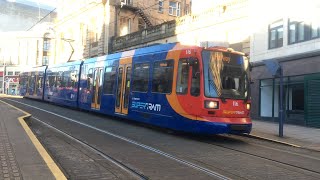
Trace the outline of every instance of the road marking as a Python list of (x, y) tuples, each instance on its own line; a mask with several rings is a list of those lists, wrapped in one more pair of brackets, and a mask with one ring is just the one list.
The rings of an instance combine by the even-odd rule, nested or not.
[(190, 162), (176, 157), (172, 155), (157, 149), (144, 144), (139, 143), (135, 141), (125, 137), (109, 132), (84, 123), (76, 121), (76, 120), (60, 115), (46, 110), (30, 105), (17, 101), (9, 99), (7, 99), (7, 100), (21, 104), (50, 114), (63, 118), (67, 120), (84, 126), (109, 135), (127, 142), (143, 148), (153, 152), (161, 155), (185, 165), (203, 172), (207, 174), (215, 177), (219, 179), (227, 180), (231, 179), (211, 170), (206, 168)]
[(257, 135), (253, 134), (249, 134), (244, 136), (255, 138), (258, 139), (260, 139), (273, 142), (286, 145), (289, 146), (295, 147), (297, 148), (301, 148), (301, 146), (299, 145), (294, 144), (278, 140), (264, 137)]
[(67, 179), (55, 162), (53, 160), (51, 157), (33, 133), (29, 127), (24, 120), (24, 119), (29, 117), (32, 115), (27, 112), (20, 109), (12, 105), (1, 100), (0, 101), (1, 102), (25, 114), (25, 115), (22, 116), (18, 118), (19, 121), (22, 126), (32, 142), (39, 153), (42, 157), (43, 159), (46, 163), (48, 167), (56, 179), (66, 180)]

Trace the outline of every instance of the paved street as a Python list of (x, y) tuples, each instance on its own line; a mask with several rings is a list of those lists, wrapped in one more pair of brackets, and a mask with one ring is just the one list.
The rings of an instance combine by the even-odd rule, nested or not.
[[(126, 179), (132, 176), (116, 167), (116, 165), (100, 158), (89, 149), (39, 122), (40, 120), (50, 124), (95, 148), (147, 177), (151, 179), (205, 179), (218, 178), (199, 170), (195, 169), (181, 162), (187, 162), (232, 179), (316, 179), (320, 177), (318, 166), (320, 159), (320, 153), (312, 150), (298, 148), (263, 140), (229, 135), (209, 136), (196, 136), (188, 134), (174, 133), (169, 133), (163, 129), (155, 128), (127, 121), (75, 110), (27, 99), (5, 99), (3, 100), (31, 113), (32, 117), (30, 123), (33, 130), (46, 148), (63, 169), (68, 178), (74, 179), (94, 177), (100, 179), (107, 176), (111, 179)], [(177, 161), (157, 153), (151, 149), (160, 151), (182, 161)], [(131, 144), (133, 142), (144, 145)], [(55, 114), (60, 114), (58, 118)], [(77, 122), (70, 121), (71, 119)]]

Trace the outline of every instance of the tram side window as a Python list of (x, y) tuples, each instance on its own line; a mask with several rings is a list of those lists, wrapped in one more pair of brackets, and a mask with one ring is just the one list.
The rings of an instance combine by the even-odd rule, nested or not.
[(81, 68), (81, 80), (86, 80), (87, 78), (87, 73), (88, 65), (83, 65)]
[(192, 66), (192, 74), (191, 85), (190, 94), (193, 96), (198, 96), (200, 93), (200, 75), (199, 64), (198, 60), (195, 60)]
[(30, 83), (30, 87), (31, 89), (35, 89), (35, 87), (36, 77), (34, 73), (32, 73), (31, 76)]
[(132, 87), (132, 91), (148, 92), (149, 73), (149, 63), (139, 63), (141, 64), (136, 64), (134, 65), (133, 74)]
[(87, 77), (87, 89), (91, 89), (93, 86), (93, 69), (92, 68), (88, 70)]
[(178, 68), (178, 72), (177, 83), (176, 92), (179, 94), (187, 94), (188, 90), (188, 83), (189, 71), (189, 67), (188, 60), (186, 59), (180, 59), (179, 61)]
[(43, 75), (44, 74), (40, 74), (38, 78), (38, 86), (36, 86), (40, 89), (42, 89)]
[(50, 88), (54, 88), (58, 85), (56, 85), (57, 81), (56, 83), (56, 77), (55, 72), (50, 72), (49, 74), (48, 72), (48, 77), (47, 86), (49, 86)]
[(103, 89), (103, 93), (106, 94), (112, 94), (113, 92), (114, 85), (116, 80), (116, 69), (118, 69), (114, 66), (110, 66), (105, 68), (104, 78)]
[(152, 84), (152, 92), (161, 93), (171, 93), (172, 89), (173, 71), (174, 61), (172, 60), (166, 60), (162, 61), (159, 61), (154, 63), (153, 75)]
[(71, 85), (69, 85), (73, 88), (77, 88), (78, 78), (78, 71), (76, 70), (72, 70), (74, 71), (70, 71), (70, 75)]
[(64, 87), (63, 76), (63, 72), (61, 71), (59, 72), (58, 72), (57, 76), (56, 87), (59, 88)]
[(29, 77), (23, 74), (21, 76), (20, 74), (19, 83), (21, 86), (26, 86), (27, 84), (28, 78)]
[(71, 77), (70, 73), (72, 72), (69, 71), (64, 71), (63, 74), (63, 81), (64, 87), (68, 87), (67, 88), (71, 87)]
[(34, 78), (35, 86), (35, 87), (36, 92), (39, 87), (39, 83), (38, 81), (39, 79), (39, 75), (35, 75), (35, 80)]

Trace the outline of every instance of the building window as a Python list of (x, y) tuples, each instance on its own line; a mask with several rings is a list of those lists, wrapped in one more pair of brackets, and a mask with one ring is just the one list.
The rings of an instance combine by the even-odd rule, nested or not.
[(163, 0), (159, 0), (159, 12), (162, 13), (163, 13)]
[(97, 47), (98, 45), (99, 36), (98, 31), (99, 33), (99, 28), (98, 23), (96, 18), (92, 18), (91, 21), (91, 26), (89, 34), (90, 32), (90, 40), (91, 48)]
[(44, 34), (43, 49), (42, 65), (48, 65), (49, 63), (50, 48), (50, 44), (51, 38), (50, 40), (49, 35), (51, 34), (48, 33)]
[(120, 36), (126, 35), (130, 33), (131, 29), (131, 19), (126, 17), (121, 17), (120, 20)]
[(189, 5), (187, 3), (185, 6), (185, 15), (187, 15), (191, 14), (191, 10)]
[[(291, 76), (289, 77), (285, 77), (283, 81), (284, 86), (283, 97), (283, 103), (286, 115), (286, 121), (297, 124), (302, 123), (304, 119), (304, 110), (305, 98), (304, 100), (305, 94), (304, 86), (305, 80), (304, 82), (305, 76)], [(280, 108), (279, 103), (281, 97), (279, 87), (280, 89), (280, 81), (279, 77), (274, 79), (266, 79), (260, 80), (260, 116), (264, 118), (269, 118), (278, 117)]]
[(15, 71), (15, 75), (18, 76), (20, 73), (20, 71)]
[(43, 56), (42, 61), (42, 65), (48, 65), (49, 63), (49, 57), (47, 56)]
[(127, 21), (128, 30), (128, 34), (131, 33), (131, 21), (130, 17)]
[(132, 0), (121, 0), (121, 5), (132, 5)]
[(43, 49), (45, 51), (49, 51), (50, 49), (50, 39), (48, 38), (44, 38)]
[(279, 22), (274, 23), (269, 26), (269, 49), (281, 47), (283, 46), (283, 28), (282, 21), (277, 21)]
[(309, 40), (320, 37), (319, 36), (319, 26), (314, 22), (309, 23), (302, 21), (294, 20), (290, 20), (289, 23), (289, 42), (287, 43), (292, 44)]
[(169, 15), (178, 16), (180, 16), (180, 2), (174, 2), (170, 1), (169, 4)]
[(7, 75), (10, 75), (8, 76), (13, 75), (13, 71), (8, 71)]

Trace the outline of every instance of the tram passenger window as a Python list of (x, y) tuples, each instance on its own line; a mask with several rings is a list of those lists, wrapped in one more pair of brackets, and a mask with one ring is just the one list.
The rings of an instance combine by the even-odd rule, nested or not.
[(64, 85), (63, 80), (63, 75), (62, 77), (63, 73), (64, 72), (59, 71), (61, 72), (57, 72), (56, 88), (57, 87), (58, 88), (62, 87)]
[(39, 81), (39, 75), (35, 75), (35, 81), (34, 79), (35, 83), (35, 91), (36, 93), (38, 89), (40, 84)]
[(190, 94), (193, 96), (198, 96), (200, 93), (200, 75), (199, 64), (198, 60), (195, 60), (192, 66), (192, 74), (191, 85)]
[(43, 75), (41, 74), (40, 76), (39, 74), (38, 85), (39, 83), (38, 88), (41, 89), (42, 89)]
[(91, 89), (93, 86), (93, 69), (92, 68), (88, 70), (87, 77), (87, 89), (91, 90)]
[(87, 75), (88, 65), (83, 65), (81, 68), (81, 80), (86, 80), (87, 79)]
[(116, 69), (118, 69), (114, 66), (110, 66), (105, 68), (104, 78), (103, 89), (103, 93), (106, 94), (113, 94), (113, 91), (114, 85), (116, 81)]
[(30, 83), (30, 88), (34, 90), (35, 86), (35, 78), (36, 78), (34, 73), (32, 73)]
[(66, 73), (62, 71), (60, 72), (59, 73), (59, 77), (58, 81), (59, 79), (58, 84), (60, 88), (61, 88), (65, 87), (66, 83), (65, 75)]
[(141, 63), (139, 64), (135, 64), (134, 67), (133, 72), (132, 89), (134, 91), (146, 92), (148, 91), (149, 73), (149, 64), (147, 63)]
[(77, 88), (78, 77), (77, 74), (78, 76), (78, 71), (76, 70), (74, 70), (70, 72), (71, 87), (73, 88)]
[(188, 83), (189, 71), (189, 67), (188, 60), (186, 59), (180, 59), (179, 61), (178, 68), (178, 72), (177, 83), (176, 92), (179, 94), (187, 94), (188, 90)]
[(69, 88), (71, 87), (71, 71), (64, 71), (63, 76), (64, 87)]
[(54, 72), (50, 72), (52, 73), (48, 73), (48, 86), (52, 89), (50, 90), (54, 90), (57, 86), (57, 75), (56, 74), (58, 73)]
[(162, 61), (158, 61), (154, 63), (153, 75), (152, 84), (152, 92), (159, 93), (171, 93), (172, 89), (173, 71), (174, 61), (172, 60), (166, 60)]

